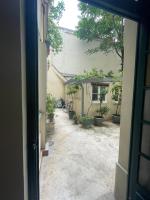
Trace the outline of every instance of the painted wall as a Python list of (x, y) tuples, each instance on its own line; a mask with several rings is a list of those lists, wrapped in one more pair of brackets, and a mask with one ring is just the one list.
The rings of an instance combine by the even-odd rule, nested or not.
[[(89, 48), (94, 48), (97, 44), (96, 42), (92, 42), (88, 43), (78, 39), (73, 33), (72, 31), (67, 29), (62, 28), (60, 29), (63, 40), (63, 47), (61, 52), (57, 54), (54, 54), (51, 50), (51, 53), (49, 57), (50, 68), (48, 72), (48, 93), (50, 93), (56, 97), (58, 98), (60, 97), (64, 98), (65, 94), (61, 93), (65, 91), (63, 82), (59, 79), (57, 75), (53, 73), (52, 66), (53, 66), (60, 72), (70, 74), (78, 74), (82, 73), (86, 70), (88, 71), (92, 69), (93, 68), (101, 69), (107, 72), (111, 70), (117, 73), (119, 68), (120, 70), (120, 60), (116, 54), (117, 53), (110, 53), (106, 55), (106, 54), (102, 53), (102, 52), (91, 55), (87, 55), (86, 52)], [(88, 108), (91, 101), (87, 91), (87, 87), (86, 86), (85, 93), (85, 113)], [(109, 113), (107, 118), (110, 118), (112, 112), (113, 114), (114, 110), (114, 106), (115, 107), (111, 101), (110, 93), (108, 96), (108, 107), (109, 105), (111, 110)], [(76, 107), (76, 112), (80, 114), (81, 110), (79, 104), (81, 104), (79, 94), (76, 98), (78, 99), (75, 101)], [(93, 104), (91, 108), (91, 114), (94, 115), (95, 111), (98, 107), (98, 104)], [(89, 91), (92, 91), (91, 87)]]
[(122, 102), (121, 115), (120, 140), (119, 157), (118, 162), (116, 166), (116, 179), (115, 192), (116, 200), (126, 200), (127, 188), (128, 171), (129, 159), (130, 139), (131, 129), (132, 111), (133, 93), (134, 87), (135, 65), (136, 46), (137, 32), (137, 23), (130, 20), (126, 20), (125, 23), (124, 43), (125, 49), (124, 71), (123, 76), (123, 87)]
[(64, 82), (60, 76), (52, 66), (50, 66), (48, 71), (47, 84), (47, 94), (51, 94), (57, 99), (63, 98), (64, 100), (65, 96), (65, 91), (64, 93), (65, 89)]
[(1, 64), (0, 71), (0, 78), (1, 82), (0, 87), (1, 94), (0, 103), (1, 112), (0, 119), (0, 131), (1, 135), (0, 146), (1, 159), (0, 172), (0, 181), (1, 185), (0, 192), (0, 199), (5, 200), (11, 199), (14, 200), (27, 200), (27, 174), (26, 151), (26, 134), (27, 136), (26, 127), (26, 92), (25, 84), (26, 80), (25, 73), (25, 51), (24, 28), (24, 1), (22, 0), (6, 1), (8, 0), (0, 0), (0, 14), (1, 12), (0, 22), (1, 26), (0, 39)]
[(51, 54), (51, 59), (53, 64), (60, 72), (73, 74), (77, 74), (82, 73), (86, 70), (90, 70), (91, 68), (95, 68), (102, 69), (107, 72), (111, 70), (116, 71), (120, 68), (120, 60), (116, 54), (114, 53), (105, 54), (101, 52), (102, 53), (97, 53), (92, 55), (88, 55), (85, 53), (88, 49), (96, 46), (97, 44), (96, 42), (88, 43), (78, 39), (72, 32), (72, 31), (65, 29), (60, 29), (63, 40), (63, 46), (62, 51), (58, 54)]
[[(39, 78), (39, 109), (40, 115), (39, 126), (40, 136), (39, 134), (40, 141), (40, 145), (39, 145), (43, 150), (45, 147), (46, 129), (46, 99), (47, 81), (47, 50), (45, 42), (46, 37), (47, 23), (46, 25), (47, 15), (47, 4), (41, 3), (44, 1), (38, 0), (38, 54), (39, 58), (38, 63), (39, 75), (38, 80)], [(45, 14), (43, 11), (43, 6), (45, 9)]]

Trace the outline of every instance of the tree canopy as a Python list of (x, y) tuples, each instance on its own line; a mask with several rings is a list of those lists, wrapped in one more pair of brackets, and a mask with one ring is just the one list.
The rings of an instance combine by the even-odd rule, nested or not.
[(63, 0), (57, 1), (59, 2), (55, 5), (53, 1), (51, 0), (49, 0), (49, 4), (48, 21), (48, 27), (47, 36), (47, 40), (51, 47), (53, 51), (53, 52), (58, 53), (60, 50), (61, 52), (63, 41), (61, 35), (59, 31), (59, 29), (58, 25), (61, 18), (63, 14), (64, 9), (65, 11), (64, 4)]
[(88, 42), (97, 41), (97, 46), (93, 47), (95, 48), (89, 49), (88, 48), (87, 53), (92, 54), (97, 52), (102, 51), (105, 53), (108, 53), (114, 50), (121, 60), (121, 70), (123, 70), (124, 54), (123, 37), (124, 27), (123, 22), (123, 18), (119, 16), (115, 15), (112, 14), (103, 10), (92, 6), (86, 3), (79, 3), (79, 9), (81, 13), (79, 17), (79, 22), (75, 32), (76, 36), (82, 40), (84, 40)]

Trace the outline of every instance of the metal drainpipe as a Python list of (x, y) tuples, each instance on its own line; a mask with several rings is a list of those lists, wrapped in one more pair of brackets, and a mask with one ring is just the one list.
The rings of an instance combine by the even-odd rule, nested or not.
[(81, 116), (85, 115), (84, 114), (84, 88), (82, 84), (81, 85)]

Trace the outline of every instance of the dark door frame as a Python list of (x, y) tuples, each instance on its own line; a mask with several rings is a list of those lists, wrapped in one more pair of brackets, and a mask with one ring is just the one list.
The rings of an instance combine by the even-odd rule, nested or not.
[[(129, 199), (133, 199), (133, 196), (136, 199), (135, 195), (139, 196), (139, 199), (145, 198), (146, 199), (148, 198), (146, 192), (142, 191), (139, 187), (137, 183), (138, 172), (139, 154), (138, 156), (139, 152), (141, 138), (140, 134), (141, 130), (141, 122), (143, 112), (144, 94), (144, 89), (143, 91), (144, 86), (146, 69), (146, 53), (148, 41), (148, 32), (147, 25), (142, 23), (140, 25), (139, 23), (139, 28), (137, 42), (136, 64), (135, 80), (134, 89), (134, 98), (132, 116), (132, 123), (131, 136), (130, 151), (129, 170), (128, 189), (128, 193)], [(140, 193), (144, 196), (142, 198), (138, 193), (136, 194), (136, 188), (139, 188)]]
[[(37, 0), (25, 0), (25, 17), (26, 39), (26, 67), (27, 89), (27, 139), (28, 145), (27, 143), (28, 153), (28, 188), (29, 200), (39, 200), (39, 159), (38, 136), (39, 132), (38, 113), (39, 112), (38, 107), (38, 37), (37, 14)], [(132, 1), (114, 0), (80, 0), (82, 1), (96, 6), (102, 8), (106, 10), (123, 16), (139, 22), (139, 27), (138, 31), (139, 33), (138, 42), (137, 55), (140, 55), (141, 51), (141, 46), (144, 38), (143, 38), (142, 34), (144, 30), (142, 24), (142, 16), (140, 16), (139, 7), (134, 10), (133, 3)], [(138, 84), (137, 83), (140, 79), (139, 75), (140, 73), (140, 66), (143, 58), (139, 59), (136, 59), (136, 68), (135, 85), (134, 92), (135, 90), (134, 98), (135, 108), (138, 102), (137, 102), (136, 98), (138, 94), (137, 91)], [(133, 109), (133, 122), (132, 120), (133, 129), (136, 125), (136, 115), (134, 115), (137, 110)], [(134, 141), (135, 134), (133, 131), (132, 138), (132, 145)], [(133, 155), (134, 149), (131, 148), (131, 156)], [(140, 5), (142, 8), (141, 1), (139, 1), (138, 6)], [(130, 174), (134, 170), (131, 166)]]
[(25, 36), (26, 42), (26, 79), (27, 85), (26, 83), (27, 93), (27, 153), (28, 159), (27, 157), (28, 163), (28, 196), (29, 200), (39, 200), (39, 147), (38, 142), (39, 138), (39, 124), (38, 120), (39, 116), (38, 101), (38, 36), (37, 15), (37, 0), (25, 0), (25, 24), (26, 38)]

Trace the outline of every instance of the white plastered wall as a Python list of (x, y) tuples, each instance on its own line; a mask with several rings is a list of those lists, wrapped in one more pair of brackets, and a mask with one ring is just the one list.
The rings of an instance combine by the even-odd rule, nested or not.
[(86, 53), (87, 50), (98, 46), (99, 42), (90, 42), (88, 43), (79, 39), (75, 36), (71, 30), (64, 29), (60, 29), (63, 40), (63, 47), (61, 52), (57, 54), (52, 53), (51, 57), (51, 61), (52, 63), (60, 72), (72, 74), (79, 74), (84, 72), (84, 70), (90, 70), (93, 68), (95, 68), (103, 70), (107, 72), (111, 70), (115, 72), (117, 72), (120, 67), (120, 62), (121, 64), (120, 58), (116, 55), (117, 54), (112, 52), (108, 54), (105, 54), (101, 52), (90, 55)]

